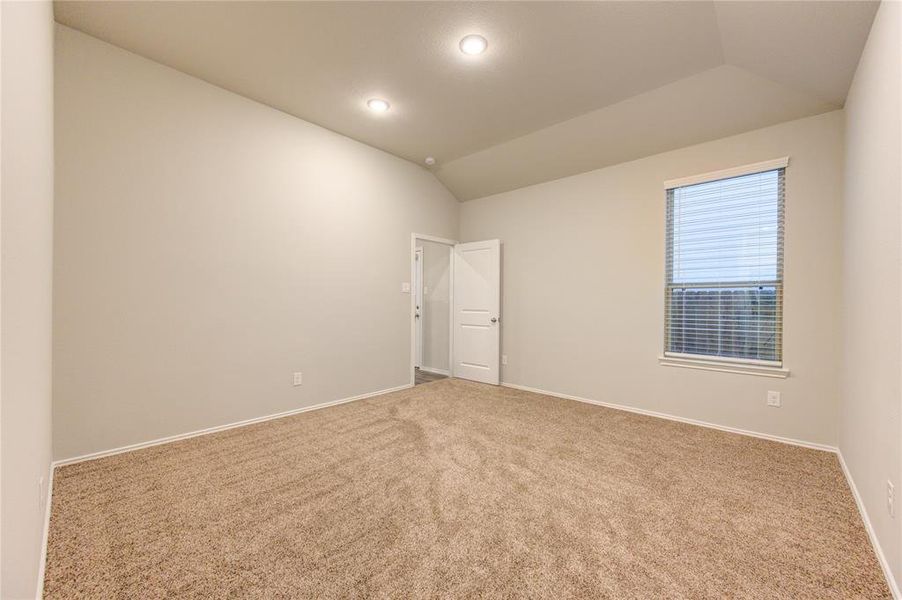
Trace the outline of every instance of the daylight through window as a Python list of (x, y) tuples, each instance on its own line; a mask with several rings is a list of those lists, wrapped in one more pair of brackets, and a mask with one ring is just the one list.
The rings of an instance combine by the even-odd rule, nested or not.
[(666, 293), (665, 354), (781, 363), (783, 279), (784, 168), (771, 170), (667, 189), (666, 244)]

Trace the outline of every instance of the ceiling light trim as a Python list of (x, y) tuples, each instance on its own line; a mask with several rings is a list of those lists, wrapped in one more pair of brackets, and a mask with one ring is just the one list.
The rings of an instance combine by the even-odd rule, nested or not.
[(388, 101), (381, 98), (370, 98), (366, 103), (367, 108), (374, 112), (379, 113), (383, 113), (388, 111), (391, 107), (391, 105)]
[(488, 47), (488, 41), (484, 36), (477, 34), (469, 34), (462, 38), (459, 43), (459, 48), (462, 53), (471, 56), (476, 56), (484, 53)]

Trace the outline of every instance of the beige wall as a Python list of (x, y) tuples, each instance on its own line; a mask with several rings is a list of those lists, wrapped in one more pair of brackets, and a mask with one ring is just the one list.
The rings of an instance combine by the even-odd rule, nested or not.
[[(398, 285), (409, 278), (409, 234), (414, 231), (469, 241), (498, 237), (504, 242), (503, 381), (817, 444), (840, 445), (891, 565), (902, 559), (902, 520), (888, 518), (884, 505), (886, 478), (902, 493), (902, 348), (900, 125), (900, 4), (883, 3), (844, 112), (831, 112), (457, 205), (430, 173), (409, 163), (62, 27), (57, 27), (57, 173), (54, 332), (54, 455), (66, 458), (406, 384), (409, 376), (409, 298)], [(659, 366), (663, 335), (664, 180), (787, 156), (784, 360), (792, 375), (785, 380)], [(7, 342), (8, 286), (7, 247), (17, 239), (8, 225), (7, 172), (7, 7), (4, 3), (3, 364), (3, 476), (7, 482)], [(31, 269), (21, 298), (39, 297), (50, 288), (40, 269)], [(423, 351), (426, 366), (447, 362), (447, 337)], [(38, 451), (15, 475), (32, 479), (47, 463)], [(38, 321), (46, 306), (32, 302), (27, 307), (39, 342), (50, 334)], [(39, 263), (49, 244), (39, 229), (26, 240)], [(49, 208), (40, 202), (27, 206), (40, 226), (50, 222)], [(766, 407), (766, 390), (783, 391), (783, 408)], [(32, 389), (49, 390), (49, 381), (35, 369)], [(43, 401), (28, 405), (29, 419), (47, 410)], [(304, 371), (304, 386), (291, 387), (293, 371)], [(7, 540), (7, 490), (4, 486), (4, 547)], [(426, 327), (447, 336), (447, 322)], [(47, 451), (41, 435), (27, 441)], [(878, 281), (880, 294), (861, 295)], [(448, 313), (429, 307), (430, 317)]]
[(0, 597), (6, 599), (34, 598), (38, 579), (51, 455), (51, 298), (53, 209), (53, 16), (50, 2), (3, 2), (0, 6), (2, 26), (2, 106), (0, 177), (0, 243), (3, 252), (0, 267), (0, 331), (0, 406), (2, 470), (2, 522), (0, 526), (0, 554), (2, 558)]
[[(409, 295), (401, 293), (401, 282), (408, 281), (411, 232), (451, 237), (457, 234), (458, 203), (427, 170), (58, 25), (56, 74), (57, 164), (54, 343), (54, 455), (61, 459), (403, 385), (409, 383)], [(304, 372), (303, 386), (291, 386), (294, 371)]]
[(422, 240), (417, 243), (423, 248), (424, 262), (424, 282), (427, 290), (424, 296), (425, 311), (423, 315), (423, 367), (447, 372), (450, 367), (449, 349), (450, 345), (450, 246), (428, 241)]
[[(843, 375), (839, 427), (839, 446), (898, 585), (902, 585), (902, 419), (902, 346), (902, 280), (900, 276), (902, 232), (902, 103), (902, 4), (885, 1), (878, 11), (846, 104), (846, 129), (843, 282)], [(891, 518), (886, 507), (886, 480), (895, 482), (897, 516)]]
[[(842, 112), (832, 112), (462, 204), (461, 240), (499, 238), (504, 242), (503, 353), (509, 357), (501, 375), (505, 382), (821, 444), (836, 444), (839, 292), (840, 218), (842, 164)], [(663, 345), (665, 180), (786, 156), (792, 160), (786, 174), (785, 309), (784, 357), (792, 376), (785, 380), (660, 366), (657, 360)], [(783, 408), (768, 408), (765, 402), (767, 390), (783, 391)]]

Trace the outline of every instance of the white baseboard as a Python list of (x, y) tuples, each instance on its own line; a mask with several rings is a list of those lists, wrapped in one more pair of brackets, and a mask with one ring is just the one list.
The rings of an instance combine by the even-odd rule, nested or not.
[[(842, 469), (852, 493), (869, 537), (894, 599), (902, 600), (902, 596), (873, 528), (862, 500), (842, 454), (836, 447), (714, 424), (668, 414), (529, 387), (506, 382), (502, 382), (501, 386), (605, 407), (719, 430), (833, 453), (837, 454)], [(410, 383), (396, 387), (274, 414), (172, 436), (53, 462), (50, 470), (45, 513), (42, 548), (36, 599), (42, 598), (52, 500), (53, 476), (56, 467), (95, 459), (235, 428), (360, 400), (410, 388)]]
[(422, 371), (445, 376), (450, 376), (450, 371), (442, 369), (432, 367), (424, 366), (420, 366), (418, 370)]
[(605, 407), (694, 425), (788, 444), (819, 450), (837, 453), (837, 447), (769, 434), (736, 428), (649, 410), (618, 404), (589, 399), (572, 395), (549, 391), (506, 382), (501, 382), (502, 386), (521, 390)]
[(51, 463), (47, 495), (42, 544), (36, 595), (36, 600), (41, 600), (43, 596), (43, 587), (46, 565), (47, 549), (51, 511), (53, 480), (54, 470), (58, 467), (101, 458), (163, 444), (200, 436), (311, 411), (325, 408), (411, 388), (412, 384), (405, 384), (400, 386), (318, 404), (237, 422), (157, 439), (112, 449), (55, 461)]
[(55, 467), (51, 462), (48, 478), (48, 483), (45, 501), (45, 511), (42, 534), (41, 551), (36, 589), (36, 600), (41, 600), (43, 597), (43, 593), (46, 563), (52, 502), (53, 484)]
[(895, 600), (902, 600), (902, 595), (894, 577), (890, 566), (874, 530), (866, 509), (850, 471), (845, 461), (840, 449), (837, 453), (841, 467), (851, 490), (866, 530), (885, 577)]
[(408, 383), (400, 386), (318, 404), (223, 425), (203, 429), (138, 443), (116, 448), (58, 460), (53, 462), (53, 468), (101, 458), (154, 446), (173, 442), (267, 421), (364, 399), (410, 388), (412, 384)]
[(506, 382), (502, 382), (502, 386), (560, 398), (582, 402), (635, 413), (724, 431), (819, 450), (831, 452), (836, 454), (857, 506), (864, 525), (875, 553), (881, 566), (888, 585), (895, 600), (902, 600), (902, 595), (894, 577), (888, 561), (879, 542), (857, 488), (840, 450), (836, 447), (740, 429), (643, 409), (589, 399), (576, 396), (543, 390)]

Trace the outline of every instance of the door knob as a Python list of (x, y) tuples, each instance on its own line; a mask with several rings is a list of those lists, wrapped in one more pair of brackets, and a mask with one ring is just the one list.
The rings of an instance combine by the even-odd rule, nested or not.
[(493, 323), (497, 323), (498, 319), (494, 317), (493, 317), (489, 320)]

